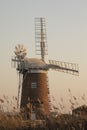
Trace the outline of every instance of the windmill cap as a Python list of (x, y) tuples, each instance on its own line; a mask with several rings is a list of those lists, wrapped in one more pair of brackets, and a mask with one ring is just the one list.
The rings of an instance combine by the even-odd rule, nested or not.
[[(45, 62), (40, 59), (36, 58), (24, 58), (24, 60), (25, 61), (21, 62), (22, 67), (22, 69), (25, 69), (25, 70), (32, 69), (43, 69), (48, 70), (48, 66)], [(20, 68), (21, 70), (20, 66), (21, 67), (20, 65), (19, 70)]]

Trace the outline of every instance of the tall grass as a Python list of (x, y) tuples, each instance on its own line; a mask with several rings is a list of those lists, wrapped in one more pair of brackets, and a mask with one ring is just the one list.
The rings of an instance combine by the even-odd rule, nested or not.
[[(8, 96), (3, 95), (2, 99), (1, 97), (0, 100), (0, 130), (30, 130), (35, 129), (39, 130), (41, 129), (50, 130), (55, 128), (55, 130), (71, 130), (73, 128), (75, 130), (83, 130), (82, 127), (84, 127), (87, 121), (86, 117), (83, 121), (83, 119), (79, 117), (75, 117), (69, 114), (62, 114), (61, 111), (65, 109), (63, 96), (61, 99), (59, 104), (58, 102), (58, 106), (51, 104), (53, 108), (54, 111), (58, 112), (58, 116), (56, 117), (51, 117), (53, 116), (46, 117), (45, 112), (42, 112), (44, 111), (38, 109), (38, 112), (39, 118), (37, 118), (42, 120), (35, 121), (29, 120), (31, 119), (26, 120), (23, 118), (24, 110), (21, 110), (23, 114), (17, 113), (17, 106), (16, 108), (17, 101), (17, 97), (15, 97), (13, 96), (11, 100), (10, 100)], [(71, 111), (75, 108), (80, 105), (77, 97), (73, 96), (72, 93), (70, 89), (68, 89), (69, 97), (70, 109)], [(79, 98), (84, 102), (82, 103), (86, 103), (86, 98), (84, 94)], [(53, 100), (55, 101), (55, 99), (53, 96)], [(46, 120), (44, 121), (43, 119), (44, 119)], [(41, 117), (45, 117), (43, 118)]]

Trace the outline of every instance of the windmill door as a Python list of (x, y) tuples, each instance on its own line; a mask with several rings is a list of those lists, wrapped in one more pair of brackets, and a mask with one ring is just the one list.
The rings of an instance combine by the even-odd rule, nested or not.
[(36, 120), (36, 115), (35, 111), (32, 111), (31, 116), (31, 120)]

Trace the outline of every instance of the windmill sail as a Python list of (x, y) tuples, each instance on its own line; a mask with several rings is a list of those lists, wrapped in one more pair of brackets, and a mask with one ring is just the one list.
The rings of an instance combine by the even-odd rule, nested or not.
[(49, 64), (48, 65), (50, 69), (52, 69), (62, 72), (69, 73), (74, 75), (78, 75), (79, 73), (78, 64), (65, 62), (52, 60), (49, 60)]
[(36, 49), (36, 53), (37, 55), (41, 55), (41, 58), (44, 62), (45, 60), (45, 55), (47, 55), (47, 43), (46, 30), (46, 26), (45, 19), (43, 18), (35, 18), (35, 37)]

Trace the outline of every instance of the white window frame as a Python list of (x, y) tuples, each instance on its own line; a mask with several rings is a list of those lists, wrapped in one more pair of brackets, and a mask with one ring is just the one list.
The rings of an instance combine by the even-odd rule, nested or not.
[(32, 82), (31, 84), (31, 88), (37, 88), (37, 83), (36, 82)]

